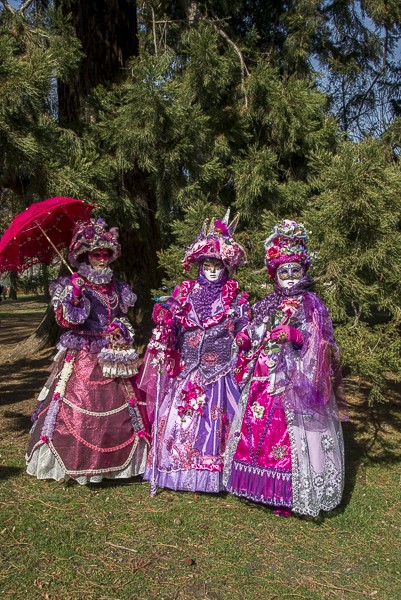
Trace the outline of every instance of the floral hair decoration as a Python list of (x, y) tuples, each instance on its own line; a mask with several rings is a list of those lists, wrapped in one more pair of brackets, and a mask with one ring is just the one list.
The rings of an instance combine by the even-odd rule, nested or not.
[(223, 219), (217, 219), (205, 220), (201, 230), (193, 243), (187, 250), (183, 260), (184, 268), (188, 271), (192, 263), (197, 263), (209, 258), (215, 258), (221, 260), (225, 268), (231, 273), (246, 263), (246, 254), (244, 248), (234, 240), (233, 235), (239, 219), (239, 214), (229, 223), (230, 210), (228, 209)]
[(121, 247), (118, 240), (118, 229), (114, 228), (106, 229), (107, 225), (103, 219), (91, 219), (90, 221), (77, 223), (69, 249), (68, 259), (71, 265), (78, 267), (84, 257), (87, 253), (99, 248), (108, 249), (110, 254), (110, 262), (115, 261), (121, 254)]
[(299, 262), (307, 269), (309, 268), (311, 255), (309, 255), (306, 246), (308, 238), (308, 233), (304, 225), (291, 220), (283, 220), (281, 223), (274, 226), (272, 234), (265, 240), (264, 245), (266, 250), (265, 259), (265, 263), (270, 277), (274, 278), (277, 269), (280, 264), (291, 262)]

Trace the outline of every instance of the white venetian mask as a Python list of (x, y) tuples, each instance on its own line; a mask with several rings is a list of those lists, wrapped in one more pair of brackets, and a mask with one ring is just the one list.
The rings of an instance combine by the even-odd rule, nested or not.
[(90, 265), (96, 270), (102, 270), (108, 267), (110, 259), (110, 254), (108, 249), (98, 248), (90, 252), (88, 252), (88, 256)]
[(209, 282), (215, 282), (219, 280), (220, 275), (224, 268), (222, 261), (218, 259), (211, 258), (204, 260), (202, 265), (204, 274), (206, 278)]
[(288, 289), (294, 286), (302, 277), (304, 273), (304, 267), (297, 262), (291, 262), (289, 263), (285, 263), (279, 266), (276, 271), (276, 277), (277, 281), (282, 288)]

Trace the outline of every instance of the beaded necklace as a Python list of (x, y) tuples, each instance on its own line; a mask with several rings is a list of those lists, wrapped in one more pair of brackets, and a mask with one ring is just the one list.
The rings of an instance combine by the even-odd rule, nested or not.
[(110, 282), (109, 284), (103, 285), (94, 284), (90, 282), (85, 283), (85, 287), (89, 288), (97, 300), (107, 309), (109, 323), (111, 320), (111, 316), (113, 311), (118, 307), (119, 303), (119, 297), (115, 290), (114, 282)]

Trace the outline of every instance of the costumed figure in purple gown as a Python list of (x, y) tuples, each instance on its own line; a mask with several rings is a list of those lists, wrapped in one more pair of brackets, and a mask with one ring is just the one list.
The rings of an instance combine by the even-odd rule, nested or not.
[[(199, 264), (199, 274), (196, 280), (184, 280), (163, 303), (155, 306), (153, 317), (156, 323), (138, 379), (138, 386), (146, 392), (149, 416), (154, 420), (153, 443), (144, 478), (151, 479), (151, 491), (156, 486), (179, 490), (214, 492), (222, 491), (223, 452), (240, 393), (232, 374), (238, 348), (233, 343), (236, 334), (247, 325), (250, 314), (246, 293), (239, 291), (237, 282), (229, 276), (246, 260), (244, 249), (232, 239), (237, 219), (228, 225), (228, 212), (224, 219), (205, 222), (201, 232), (185, 254), (184, 264), (187, 268), (192, 263)], [(156, 379), (156, 370), (162, 371)]]
[(104, 478), (112, 479), (127, 478), (144, 472), (148, 448), (146, 407), (138, 404), (129, 378), (136, 373), (138, 356), (132, 346), (134, 332), (126, 316), (128, 309), (136, 304), (136, 296), (126, 282), (114, 278), (109, 264), (118, 258), (121, 252), (117, 229), (113, 228), (107, 231), (105, 222), (101, 219), (93, 220), (77, 225), (69, 250), (69, 262), (78, 271), (70, 276), (61, 277), (51, 284), (52, 302), (58, 323), (67, 330), (61, 337), (51, 374), (42, 391), (32, 418), (33, 422), (32, 434), (26, 457), (28, 473), (40, 479), (67, 480), (71, 478), (82, 484), (100, 481)]
[(308, 236), (304, 226), (293, 221), (286, 220), (274, 227), (272, 235), (265, 242), (267, 267), (270, 278), (274, 279), (274, 292), (253, 306), (253, 324), (245, 331), (238, 334), (236, 341), (241, 350), (235, 371), (237, 380), (243, 387), (237, 415), (234, 420), (227, 447), (224, 478), (227, 490), (235, 495), (275, 507), (276, 514), (287, 516), (292, 512), (315, 517), (321, 510), (330, 511), (341, 502), (344, 479), (344, 462), (343, 439), (338, 407), (343, 398), (339, 353), (333, 337), (333, 329), (327, 308), (319, 297), (310, 291), (312, 280), (307, 272), (310, 262), (306, 244)]

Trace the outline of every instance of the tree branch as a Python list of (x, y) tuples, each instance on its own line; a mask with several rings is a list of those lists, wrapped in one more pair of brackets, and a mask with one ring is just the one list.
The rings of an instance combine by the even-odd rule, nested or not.
[(15, 14), (16, 11), (15, 10), (9, 3), (8, 0), (0, 0), (6, 10), (10, 12), (11, 14)]
[(245, 107), (248, 108), (248, 98), (246, 90), (245, 82), (245, 78), (250, 76), (250, 74), (245, 62), (242, 52), (232, 39), (228, 36), (226, 32), (215, 24), (213, 21), (209, 21), (214, 29), (218, 32), (220, 36), (224, 38), (234, 49), (239, 58), (241, 67), (241, 88), (243, 92), (244, 96)]
[(22, 5), (18, 10), (18, 12), (22, 13), (32, 4), (34, 0), (25, 0), (25, 1)]
[(156, 28), (155, 13), (153, 7), (151, 7), (152, 17), (152, 24), (153, 38), (155, 54), (157, 57), (158, 53), (157, 47)]

